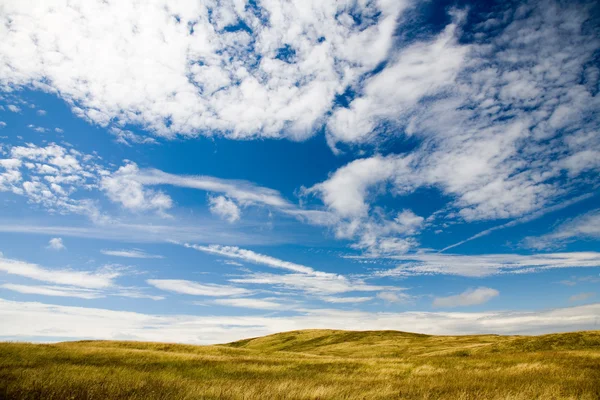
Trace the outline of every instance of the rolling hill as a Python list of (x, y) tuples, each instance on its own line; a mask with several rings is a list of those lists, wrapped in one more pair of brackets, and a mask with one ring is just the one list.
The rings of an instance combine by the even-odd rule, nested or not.
[(306, 399), (600, 399), (600, 331), (577, 332), (537, 336), (500, 336), (496, 335), (438, 336), (391, 331), (361, 331), (305, 330), (282, 333), (215, 346), (199, 346), (176, 344), (115, 341), (85, 341), (50, 344), (0, 343), (0, 399)]

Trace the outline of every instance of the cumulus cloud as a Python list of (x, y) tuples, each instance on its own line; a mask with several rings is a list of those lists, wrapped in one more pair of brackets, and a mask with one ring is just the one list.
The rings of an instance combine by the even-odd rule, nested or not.
[(356, 160), (337, 170), (327, 180), (312, 187), (304, 190), (304, 194), (315, 194), (320, 197), (330, 213), (336, 216), (327, 224), (334, 228), (337, 237), (357, 240), (353, 247), (365, 250), (373, 255), (381, 255), (393, 253), (405, 253), (419, 244), (412, 238), (408, 237), (418, 232), (424, 222), (424, 218), (415, 214), (410, 210), (403, 210), (394, 215), (390, 215), (380, 208), (370, 206), (375, 202), (374, 195), (384, 192), (395, 177), (402, 176), (403, 172), (409, 173), (410, 157), (387, 157), (376, 156), (369, 158)]
[(3, 39), (0, 49), (0, 84), (10, 88), (30, 86), (58, 94), (70, 104), (74, 113), (103, 126), (137, 124), (164, 136), (212, 135), (218, 132), (231, 138), (268, 137), (286, 136), (296, 139), (308, 137), (330, 109), (336, 95), (385, 60), (392, 45), (398, 17), (410, 2), (402, 1), (336, 2), (272, 1), (246, 5), (235, 1), (212, 3), (154, 0), (143, 5), (130, 1), (109, 3), (98, 0), (47, 4), (34, 8), (26, 2), (12, 0), (6, 4), (2, 13), (12, 21), (0, 31)]
[(85, 215), (95, 221), (100, 221), (103, 217), (95, 202), (89, 199), (73, 196), (80, 190), (89, 190), (97, 187), (98, 176), (107, 172), (102, 166), (97, 163), (97, 156), (83, 154), (73, 149), (68, 149), (53, 143), (43, 146), (38, 146), (31, 144), (24, 146), (7, 146), (3, 153), (6, 158), (0, 159), (0, 192), (9, 192), (27, 198), (28, 202), (34, 204), (42, 206), (53, 213)]
[[(425, 96), (433, 96), (451, 88), (465, 60), (469, 47), (457, 43), (457, 23), (452, 23), (440, 34), (430, 42), (418, 42), (402, 50), (390, 60), (382, 72), (368, 79), (365, 84), (360, 95), (350, 103), (349, 107), (336, 109), (327, 124), (330, 144), (340, 141), (354, 143), (360, 143), (371, 140), (373, 135), (382, 124), (391, 122), (400, 123)], [(464, 18), (464, 12), (454, 15), (457, 20)]]
[(112, 201), (120, 204), (127, 209), (135, 211), (143, 211), (154, 210), (163, 213), (172, 207), (173, 203), (172, 198), (163, 192), (145, 188), (136, 178), (139, 171), (137, 165), (131, 163), (121, 167), (113, 174), (103, 177), (100, 183), (101, 187)]
[(461, 307), (481, 304), (485, 303), (499, 295), (499, 291), (495, 289), (484, 287), (480, 287), (475, 289), (469, 289), (460, 294), (446, 297), (436, 297), (433, 302), (433, 307), (446, 308)]
[(107, 165), (97, 154), (84, 154), (74, 149), (51, 143), (45, 146), (37, 146), (31, 143), (24, 146), (7, 146), (0, 149), (0, 171), (0, 192), (9, 192), (26, 197), (30, 203), (42, 206), (52, 213), (85, 215), (95, 222), (103, 224), (115, 223), (88, 192), (101, 192), (111, 201), (119, 205), (124, 209), (133, 213), (154, 213), (159, 216), (170, 216), (166, 213), (174, 207), (174, 201), (165, 191), (156, 187), (174, 186), (206, 191), (210, 194), (209, 206), (212, 211), (232, 222), (239, 219), (241, 212), (239, 206), (258, 206), (269, 207), (297, 218), (311, 219), (311, 212), (302, 210), (282, 197), (278, 191), (268, 188), (258, 186), (248, 181), (223, 179), (207, 176), (191, 176), (170, 174), (156, 169), (141, 169), (134, 163), (128, 162), (117, 168)]
[(49, 242), (47, 248), (58, 251), (66, 249), (65, 244), (64, 246), (62, 238), (51, 238)]
[(50, 340), (71, 340), (84, 339), (160, 341), (200, 344), (222, 343), (284, 331), (303, 329), (397, 330), (433, 334), (459, 335), (470, 334), (534, 334), (595, 329), (600, 309), (600, 304), (594, 304), (539, 311), (513, 311), (469, 313), (465, 312), (433, 312), (371, 313), (356, 311), (318, 310), (307, 310), (296, 316), (267, 317), (263, 316), (226, 316), (161, 315), (80, 307), (72, 307), (32, 302), (17, 302), (0, 299), (0, 319), (4, 322), (0, 327), (0, 337), (16, 340), (31, 340), (35, 338), (46, 338)]
[[(492, 30), (484, 24), (475, 27), (469, 43), (456, 40), (460, 35), (461, 14), (455, 14), (455, 21), (428, 42), (418, 42), (399, 50), (398, 55), (387, 63), (381, 72), (370, 77), (348, 106), (336, 109), (327, 124), (330, 143), (345, 142), (353, 145), (384, 142), (399, 135), (413, 138), (418, 144), (415, 149), (401, 154), (376, 155), (353, 161), (335, 171), (329, 178), (305, 191), (318, 196), (327, 208), (352, 223), (335, 223), (336, 227), (349, 236), (362, 226), (361, 220), (379, 211), (373, 206), (384, 193), (399, 197), (413, 193), (417, 188), (435, 188), (449, 199), (448, 206), (435, 215), (436, 219), (462, 220), (467, 222), (536, 216), (539, 209), (551, 209), (569, 201), (573, 191), (589, 183), (586, 174), (598, 170), (600, 142), (598, 133), (598, 75), (593, 60), (600, 46), (597, 31), (587, 25), (590, 10), (578, 3), (526, 2), (516, 9), (509, 4), (499, 13), (501, 22)], [(412, 247), (400, 233), (394, 236), (399, 242), (397, 252), (402, 254)]]
[(209, 208), (212, 213), (226, 220), (231, 223), (238, 221), (240, 218), (241, 211), (235, 202), (223, 196), (217, 196), (215, 197), (209, 197)]

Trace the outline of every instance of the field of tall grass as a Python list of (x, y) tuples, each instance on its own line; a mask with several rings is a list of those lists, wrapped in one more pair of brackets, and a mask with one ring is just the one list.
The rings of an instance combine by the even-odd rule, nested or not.
[(310, 330), (284, 333), (215, 346), (199, 346), (159, 343), (107, 341), (86, 341), (51, 344), (0, 343), (0, 399), (141, 399), (460, 399), (600, 399), (600, 331), (593, 331), (536, 336), (430, 336), (391, 331), (354, 332), (346, 331)]

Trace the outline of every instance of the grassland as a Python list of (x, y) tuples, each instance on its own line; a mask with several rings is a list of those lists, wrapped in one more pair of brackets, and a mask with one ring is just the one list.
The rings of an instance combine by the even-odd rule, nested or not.
[(430, 336), (391, 331), (360, 332), (310, 330), (284, 333), (215, 346), (198, 346), (158, 343), (106, 341), (87, 341), (50, 344), (0, 343), (0, 398), (7, 399), (261, 399), (579, 399), (600, 399), (600, 330), (529, 337), (484, 335), (474, 336)]

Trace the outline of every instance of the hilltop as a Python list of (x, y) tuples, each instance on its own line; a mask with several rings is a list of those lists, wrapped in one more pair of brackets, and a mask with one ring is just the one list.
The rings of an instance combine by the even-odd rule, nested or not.
[(344, 357), (375, 357), (379, 358), (439, 355), (459, 350), (481, 354), (502, 351), (544, 351), (600, 349), (600, 331), (588, 331), (532, 336), (472, 335), (448, 336), (419, 334), (397, 331), (354, 331), (332, 330), (298, 330), (237, 341), (224, 346), (256, 350), (263, 352), (271, 352), (280, 351)]

